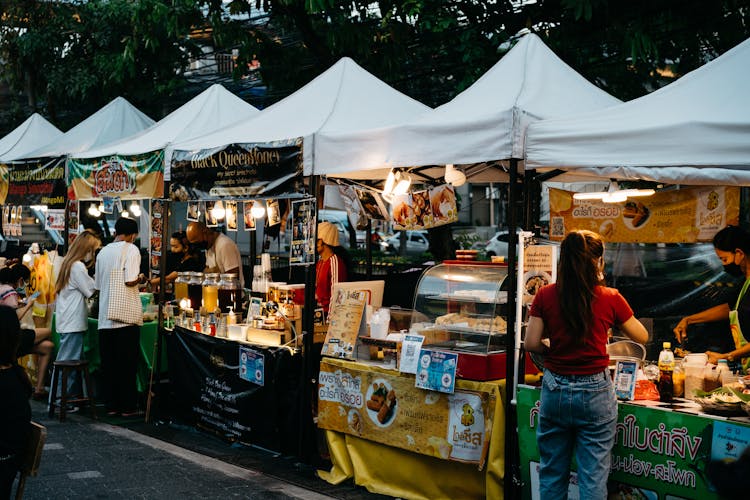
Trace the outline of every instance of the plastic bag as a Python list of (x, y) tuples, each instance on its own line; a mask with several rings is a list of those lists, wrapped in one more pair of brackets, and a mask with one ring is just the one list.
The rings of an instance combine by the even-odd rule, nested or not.
[(660, 397), (657, 387), (655, 383), (649, 380), (637, 380), (635, 389), (634, 400), (644, 400), (659, 401)]

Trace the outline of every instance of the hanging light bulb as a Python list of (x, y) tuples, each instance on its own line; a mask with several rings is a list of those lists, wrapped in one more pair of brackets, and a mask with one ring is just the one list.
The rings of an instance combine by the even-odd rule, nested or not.
[(129, 212), (126, 210), (122, 210), (121, 215), (121, 217), (125, 218), (129, 218), (130, 216)]
[(128, 210), (135, 217), (140, 217), (141, 213), (141, 209), (139, 204), (135, 199), (131, 204)]
[(445, 182), (451, 184), (455, 187), (461, 186), (466, 183), (466, 178), (465, 174), (461, 171), (456, 169), (453, 164), (447, 164), (446, 167), (444, 176)]
[(215, 204), (211, 211), (211, 216), (217, 220), (221, 220), (226, 216), (226, 211), (221, 200), (218, 200)]
[(387, 196), (391, 195), (396, 184), (396, 175), (392, 169), (388, 175), (385, 182), (383, 190), (383, 195)]
[(101, 211), (99, 209), (95, 204), (91, 204), (88, 209), (88, 214), (92, 216), (97, 218), (101, 215)]
[(251, 214), (254, 219), (259, 219), (264, 217), (265, 215), (265, 208), (260, 201), (255, 201), (251, 209)]

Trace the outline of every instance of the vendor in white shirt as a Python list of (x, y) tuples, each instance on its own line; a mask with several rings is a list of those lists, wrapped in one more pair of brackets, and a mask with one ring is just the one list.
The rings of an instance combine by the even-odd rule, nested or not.
[(208, 227), (202, 222), (191, 222), (187, 227), (186, 232), (187, 238), (190, 244), (197, 248), (206, 250), (206, 267), (205, 272), (232, 273), (238, 276), (241, 286), (244, 287), (244, 279), (242, 271), (242, 267), (240, 251), (234, 241), (226, 235), (215, 231)]

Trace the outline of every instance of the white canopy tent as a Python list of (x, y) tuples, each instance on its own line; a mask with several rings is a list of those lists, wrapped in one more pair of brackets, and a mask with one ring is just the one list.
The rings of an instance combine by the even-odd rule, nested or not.
[(213, 133), (188, 141), (173, 144), (173, 149), (187, 151), (215, 148), (230, 144), (251, 143), (262, 143), (299, 138), (303, 138), (303, 160), (304, 172), (308, 174), (315, 170), (313, 166), (317, 161), (313, 153), (318, 136), (323, 133), (370, 129), (411, 118), (431, 109), (392, 88), (362, 68), (349, 58), (345, 57), (296, 92), (266, 109), (255, 118), (223, 128)]
[(750, 38), (726, 53), (665, 87), (645, 96), (614, 107), (569, 118), (547, 120), (533, 124), (528, 128), (525, 155), (527, 168), (563, 168), (576, 174), (627, 179), (641, 179), (678, 184), (750, 185), (750, 94), (747, 90), (747, 81), (750, 77)]
[(232, 124), (247, 121), (261, 112), (227, 90), (221, 84), (215, 84), (210, 87), (147, 129), (117, 141), (71, 155), (72, 158), (95, 158), (115, 155), (132, 156), (159, 150), (165, 150), (165, 179), (169, 181), (169, 170), (172, 147), (173, 143), (191, 140), (205, 135)]
[(137, 133), (154, 124), (154, 121), (129, 103), (125, 98), (117, 97), (106, 105), (74, 127), (51, 142), (25, 154), (16, 160), (27, 159), (65, 156), (88, 150)]
[(38, 113), (34, 113), (20, 125), (0, 140), (0, 162), (11, 161), (22, 157), (31, 151), (50, 143), (64, 134)]
[[(606, 108), (620, 102), (583, 78), (554, 54), (537, 35), (530, 34), (523, 37), (509, 52), (474, 84), (449, 102), (416, 118), (380, 128), (357, 130), (325, 130), (315, 140), (315, 168), (308, 173), (370, 178), (386, 175), (391, 167), (454, 164), (475, 164), (523, 157), (525, 129), (530, 123), (547, 118), (565, 116), (578, 112)], [(508, 177), (497, 178), (500, 169), (483, 168), (480, 175), (470, 177), (474, 181), (504, 180)]]

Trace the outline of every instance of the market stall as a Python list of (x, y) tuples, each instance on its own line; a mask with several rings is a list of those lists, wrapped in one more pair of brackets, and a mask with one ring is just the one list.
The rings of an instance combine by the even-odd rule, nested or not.
[[(508, 53), (478, 81), (451, 101), (433, 110), (410, 120), (383, 127), (355, 131), (333, 130), (320, 135), (315, 142), (315, 164), (305, 165), (306, 173), (344, 177), (352, 179), (386, 179), (389, 173), (409, 176), (414, 183), (434, 183), (443, 179), (457, 185), (466, 180), (474, 182), (509, 182), (508, 224), (510, 237), (508, 261), (515, 263), (518, 253), (516, 229), (522, 216), (518, 210), (521, 186), (519, 174), (522, 167), (525, 130), (529, 124), (540, 119), (565, 116), (586, 110), (600, 109), (617, 104), (618, 100), (584, 79), (561, 60), (534, 33), (523, 36)], [(518, 445), (515, 439), (515, 413), (511, 398), (504, 400), (507, 416), (505, 433), (509, 444), (506, 449), (504, 477), (515, 476), (514, 458)], [(520, 326), (520, 304), (514, 303), (519, 288), (519, 272), (512, 265), (509, 270), (507, 323), (514, 333)], [(507, 353), (520, 352), (520, 333), (505, 336)], [(517, 354), (508, 358), (508, 376), (511, 381), (520, 358)], [(504, 494), (510, 497), (515, 494), (514, 481), (503, 482)]]
[[(318, 367), (314, 331), (314, 250), (317, 204), (313, 200), (318, 191), (316, 179), (304, 186), (301, 178), (302, 164), (314, 161), (313, 148), (316, 135), (326, 130), (345, 130), (379, 126), (409, 118), (430, 109), (391, 88), (361, 68), (348, 58), (343, 58), (298, 91), (266, 109), (256, 117), (195, 139), (175, 144), (169, 177), (171, 199), (188, 202), (199, 201), (208, 214), (210, 205), (237, 206), (241, 221), (240, 230), (256, 223), (253, 208), (267, 212), (263, 220), (268, 228), (281, 226), (290, 234), (289, 259), (292, 265), (299, 264), (304, 271), (305, 290), (302, 329), (299, 335), (304, 345), (302, 351), (306, 376), (299, 380), (315, 380)], [(304, 441), (314, 446), (310, 396), (315, 390), (306, 382), (299, 388), (303, 401), (299, 425)], [(254, 231), (250, 230), (250, 270), (256, 269)], [(279, 208), (287, 206), (294, 222), (291, 227), (284, 227), (288, 212)], [(246, 288), (254, 288), (254, 294), (264, 293), (251, 285), (252, 276), (246, 276)], [(280, 196), (287, 199), (285, 203), (268, 203)], [(262, 282), (268, 276), (259, 276)]]
[[(750, 419), (741, 412), (735, 412), (733, 417), (713, 415), (702, 411), (702, 407), (690, 400), (676, 398), (673, 403), (661, 403), (657, 401), (643, 401), (621, 402), (618, 407), (617, 432), (612, 458), (612, 468), (608, 489), (614, 495), (624, 498), (668, 499), (673, 498), (716, 498), (717, 494), (708, 477), (707, 466), (711, 460), (736, 460), (750, 443)], [(531, 386), (519, 386), (518, 405), (519, 439), (525, 444), (521, 448), (521, 467), (523, 482), (523, 498), (539, 499), (538, 476), (539, 454), (535, 432), (538, 420), (540, 388)], [(571, 474), (570, 491), (576, 491), (576, 472)]]
[[(559, 167), (578, 175), (699, 185), (704, 187), (671, 191), (640, 199), (616, 199), (617, 187), (611, 183), (612, 195), (605, 216), (596, 218), (597, 210), (605, 205), (601, 200), (573, 200), (572, 193), (557, 193), (550, 203), (556, 212), (553, 225), (556, 238), (573, 228), (586, 227), (599, 232), (610, 241), (677, 243), (707, 241), (726, 224), (742, 224), (739, 185), (748, 185), (750, 160), (747, 98), (742, 81), (750, 60), (750, 40), (745, 42), (666, 87), (641, 98), (608, 109), (568, 119), (550, 120), (530, 125), (526, 141), (526, 166), (547, 170)], [(616, 493), (649, 498), (710, 497), (717, 495), (707, 479), (707, 463), (712, 460), (735, 460), (748, 444), (748, 419), (741, 416), (744, 395), (720, 391), (706, 396), (700, 404), (679, 399), (670, 404), (653, 401), (620, 402), (610, 490)], [(525, 497), (535, 498), (538, 456), (534, 438), (539, 390), (530, 386), (519, 391), (519, 434), (530, 444), (523, 449), (522, 471)], [(699, 389), (705, 388), (705, 366), (705, 360), (690, 367), (699, 374)], [(694, 384), (685, 387), (686, 398), (695, 397)]]

